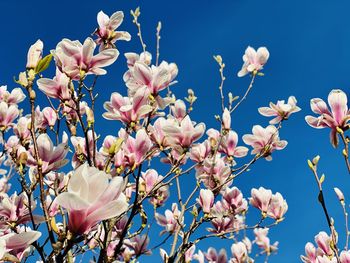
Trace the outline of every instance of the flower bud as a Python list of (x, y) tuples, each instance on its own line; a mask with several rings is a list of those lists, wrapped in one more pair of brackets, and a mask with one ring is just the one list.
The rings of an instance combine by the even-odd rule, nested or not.
[(27, 56), (27, 63), (26, 68), (29, 69), (34, 69), (38, 64), (42, 57), (43, 47), (43, 43), (41, 40), (37, 40), (29, 49)]

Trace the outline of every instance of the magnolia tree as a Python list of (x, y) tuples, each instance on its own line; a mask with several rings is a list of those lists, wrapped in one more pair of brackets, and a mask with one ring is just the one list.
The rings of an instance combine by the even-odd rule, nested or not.
[[(178, 72), (177, 64), (160, 61), (159, 49), (161, 24), (157, 25), (155, 57), (146, 49), (139, 22), (140, 10), (131, 11), (142, 49), (136, 53), (126, 53), (125, 89), (113, 92), (109, 100), (103, 104), (105, 110), (102, 117), (121, 126), (113, 135), (101, 134), (102, 130), (95, 126), (98, 78), (107, 73), (106, 67), (116, 62), (119, 55), (115, 41), (131, 39), (130, 33), (117, 30), (123, 20), (123, 12), (116, 12), (109, 17), (102, 11), (97, 14), (98, 28), (93, 32), (94, 39), (89, 37), (83, 41), (64, 39), (46, 57), (43, 42), (39, 40), (29, 48), (25, 71), (19, 73), (17, 82), (21, 87), (9, 91), (6, 86), (0, 87), (0, 122), (2, 153), (1, 158), (0, 201), (0, 260), (18, 262), (26, 259), (41, 262), (135, 262), (151, 255), (161, 262), (242, 262), (268, 261), (269, 256), (278, 250), (278, 242), (270, 241), (268, 231), (283, 221), (288, 206), (281, 193), (260, 187), (244, 195), (234, 182), (261, 159), (272, 160), (272, 155), (286, 147), (287, 141), (279, 139), (281, 125), (294, 113), (300, 111), (294, 96), (258, 109), (261, 115), (271, 118), (268, 126), (253, 125), (252, 133), (241, 136), (245, 147), (238, 143), (240, 137), (231, 127), (231, 117), (249, 94), (255, 80), (263, 75), (262, 70), (269, 57), (269, 52), (264, 46), (256, 50), (248, 46), (243, 57), (243, 65), (237, 76), (251, 78), (247, 88), (241, 98), (224, 92), (224, 65), (221, 56), (214, 56), (221, 78), (218, 94), (221, 99), (220, 111), (216, 117), (218, 125), (212, 128), (192, 120), (191, 114), (196, 98), (194, 91), (188, 89), (188, 96), (183, 100), (176, 97), (176, 79)], [(344, 133), (348, 128), (349, 113), (345, 93), (334, 89), (329, 96), (330, 111), (321, 99), (311, 100), (311, 108), (319, 117), (306, 116), (306, 120), (313, 128), (331, 128), (331, 143), (337, 147), (339, 136), (345, 147), (343, 154), (349, 170), (348, 149), (349, 140)], [(337, 243), (337, 232), (327, 211), (322, 192), (323, 177), (317, 175), (317, 156), (309, 165), (315, 175), (320, 191), (319, 198), (329, 224), (329, 234), (321, 231), (316, 237), (317, 248), (309, 242), (306, 246), (306, 256), (302, 256), (303, 262), (350, 262), (350, 254), (347, 250), (348, 240), (342, 252)], [(209, 247), (204, 250), (197, 249), (202, 239), (226, 239), (231, 249)], [(335, 189), (346, 214), (344, 197), (339, 189)], [(45, 72), (48, 67), (56, 67), (56, 74), (52, 77)], [(249, 220), (252, 224), (247, 223), (248, 209), (257, 210)], [(40, 91), (47, 99), (44, 103), (36, 98)], [(162, 228), (160, 236), (149, 234), (152, 230)], [(28, 113), (20, 107), (28, 102)]]

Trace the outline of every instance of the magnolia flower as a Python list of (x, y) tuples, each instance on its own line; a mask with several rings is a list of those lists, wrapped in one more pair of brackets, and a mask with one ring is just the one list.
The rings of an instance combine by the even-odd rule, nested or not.
[(232, 213), (237, 214), (247, 210), (248, 209), (247, 200), (243, 198), (243, 195), (241, 191), (236, 187), (232, 187), (230, 190), (230, 188), (226, 188), (222, 195), (223, 195), (223, 206), (228, 209), (226, 210), (232, 211)]
[(155, 214), (155, 218), (158, 224), (165, 227), (165, 230), (160, 233), (162, 234), (165, 232), (173, 233), (179, 226), (178, 222), (182, 222), (184, 218), (180, 218), (180, 216), (181, 212), (178, 209), (178, 207), (176, 203), (173, 203), (172, 206), (172, 210), (167, 209), (165, 212), (165, 216), (162, 215), (158, 213)]
[(288, 210), (288, 206), (286, 201), (278, 191), (276, 194), (272, 195), (271, 201), (267, 212), (267, 215), (272, 218), (276, 220), (278, 220), (282, 219), (284, 215), (287, 211)]
[(73, 233), (82, 234), (86, 233), (98, 223), (103, 220), (109, 219), (117, 216), (123, 213), (127, 210), (128, 206), (125, 195), (122, 192), (124, 184), (122, 177), (115, 177), (109, 181), (109, 175), (93, 167), (90, 167), (85, 163), (75, 170), (68, 184), (67, 191), (58, 195), (54, 202), (65, 208), (68, 212), (69, 222), (69, 228)]
[(70, 79), (57, 68), (56, 71), (56, 76), (52, 79), (45, 78), (41, 78), (37, 80), (37, 84), (40, 90), (46, 94), (48, 96), (52, 98), (60, 99), (62, 101), (70, 100), (71, 98), (71, 92), (69, 87)]
[(242, 263), (246, 262), (248, 255), (247, 249), (245, 244), (242, 242), (237, 242), (239, 243), (234, 243), (231, 247), (232, 257), (233, 255), (232, 262), (235, 263)]
[(200, 191), (200, 195), (197, 201), (202, 208), (203, 212), (207, 214), (210, 213), (211, 207), (213, 206), (214, 202), (214, 195), (212, 191), (208, 189), (201, 189)]
[[(6, 196), (1, 197), (0, 208), (0, 222), (13, 223), (17, 225), (25, 223), (30, 221), (31, 217), (30, 212), (34, 210), (36, 206), (35, 200), (31, 200), (31, 206), (29, 210), (29, 203), (28, 196), (23, 192), (17, 196), (17, 192), (16, 192), (10, 196), (4, 195)], [(38, 221), (42, 218), (39, 216), (33, 215), (34, 219)]]
[(227, 258), (227, 254), (225, 249), (221, 249), (218, 254), (215, 248), (210, 247), (206, 253), (204, 253), (206, 259), (210, 262), (220, 263), (224, 263), (228, 262)]
[(139, 129), (136, 134), (136, 138), (129, 136), (125, 142), (124, 147), (123, 146), (124, 153), (128, 163), (131, 168), (135, 168), (145, 159), (148, 152), (149, 152), (153, 145), (146, 132), (144, 129)]
[(200, 123), (195, 126), (193, 124), (188, 114), (180, 123), (170, 121), (169, 119), (168, 122), (163, 128), (163, 131), (166, 133), (169, 143), (175, 146), (179, 145), (183, 147), (184, 148), (189, 147), (192, 143), (196, 141), (204, 134), (205, 130), (205, 125), (204, 123)]
[(170, 106), (171, 112), (174, 117), (179, 121), (180, 121), (187, 115), (186, 106), (183, 100), (178, 99), (178, 100), (175, 101), (173, 105)]
[(340, 202), (344, 202), (345, 198), (343, 193), (339, 188), (335, 187), (334, 190), (336, 194), (338, 199), (339, 199)]
[(55, 50), (51, 51), (56, 61), (56, 65), (60, 70), (66, 74), (72, 79), (78, 79), (82, 78), (87, 74), (104, 75), (107, 71), (101, 68), (111, 65), (115, 61), (120, 53), (115, 49), (104, 50), (94, 56), (93, 53), (96, 47), (96, 43), (90, 38), (87, 38), (82, 45), (79, 41), (72, 41), (68, 39), (64, 39), (57, 45)]
[(0, 86), (0, 101), (3, 101), (7, 103), (8, 105), (17, 104), (23, 101), (26, 97), (23, 92), (21, 88), (14, 88), (10, 93), (7, 89), (7, 86)]
[(4, 258), (4, 255), (6, 258), (6, 253), (15, 254), (15, 255), (20, 254), (27, 249), (30, 245), (31, 244), (40, 238), (41, 234), (39, 231), (34, 231), (30, 230), (30, 231), (18, 233), (12, 233), (6, 234), (0, 237), (0, 260)]
[(148, 104), (148, 91), (144, 89), (140, 89), (131, 97), (123, 97), (118, 93), (114, 92), (111, 96), (110, 101), (104, 103), (104, 107), (108, 112), (103, 113), (103, 117), (109, 120), (119, 120), (128, 125), (135, 125), (142, 119), (148, 116), (148, 115), (154, 108)]
[(147, 246), (150, 240), (148, 235), (144, 234), (145, 235), (138, 235), (130, 239), (124, 241), (124, 244), (128, 247), (133, 250), (133, 254), (137, 257), (143, 254), (148, 255), (152, 254), (151, 253), (151, 251), (147, 249)]
[(279, 139), (279, 135), (278, 130), (274, 125), (270, 125), (264, 128), (259, 125), (254, 125), (252, 130), (253, 134), (244, 135), (243, 140), (246, 144), (253, 147), (251, 154), (263, 154), (266, 160), (272, 160), (271, 153), (276, 150), (281, 150), (285, 148), (287, 144), (287, 141)]
[(232, 165), (235, 165), (235, 161), (231, 158), (237, 157), (235, 158), (241, 158), (247, 155), (248, 151), (248, 148), (243, 146), (237, 146), (238, 142), (238, 136), (236, 132), (231, 130), (223, 137), (221, 143), (219, 147), (219, 152), (225, 153), (228, 157), (232, 159)]
[(328, 103), (330, 106), (331, 110), (329, 110), (327, 105), (323, 100), (319, 98), (315, 98), (310, 101), (311, 109), (313, 112), (320, 115), (319, 117), (307, 116), (305, 118), (306, 122), (313, 128), (321, 129), (327, 127), (331, 128), (330, 139), (331, 142), (334, 147), (338, 147), (338, 142), (337, 129), (345, 131), (348, 127), (348, 123), (350, 119), (350, 112), (347, 105), (347, 95), (342, 91), (337, 89), (330, 92), (328, 96)]
[(308, 242), (305, 246), (305, 256), (303, 255), (300, 257), (303, 262), (306, 263), (316, 263), (317, 251), (315, 247), (312, 243)]
[(271, 190), (268, 190), (262, 187), (258, 188), (260, 189), (253, 188), (251, 191), (251, 198), (249, 199), (252, 206), (253, 206), (259, 209), (264, 214), (268, 211), (269, 205), (272, 197), (272, 193)]
[(1, 101), (0, 104), (0, 130), (4, 131), (5, 130), (9, 127), (13, 125), (13, 121), (18, 117), (19, 113), (19, 111), (17, 105), (9, 105), (5, 102)]
[(301, 110), (298, 106), (296, 106), (297, 101), (295, 97), (294, 96), (290, 96), (287, 103), (286, 104), (284, 100), (279, 101), (275, 104), (271, 102), (270, 103), (269, 107), (260, 107), (258, 110), (261, 115), (268, 117), (275, 117), (274, 119), (270, 120), (269, 124), (275, 124), (288, 119), (291, 114), (297, 112)]
[(346, 251), (342, 251), (340, 254), (340, 262), (343, 263), (350, 263), (350, 250)]
[(175, 63), (168, 63), (164, 61), (157, 66), (150, 67), (145, 63), (140, 61), (136, 61), (133, 66), (129, 71), (129, 74), (125, 76), (126, 84), (131, 94), (135, 93), (137, 89), (141, 88), (146, 86), (154, 97), (157, 97), (158, 93), (163, 90), (168, 86), (171, 85), (178, 73), (178, 69)]
[(38, 64), (42, 57), (43, 47), (43, 43), (41, 40), (37, 40), (33, 45), (31, 45), (28, 51), (27, 58), (27, 63), (26, 68), (29, 69), (34, 69)]
[(124, 16), (123, 11), (118, 11), (114, 13), (110, 17), (102, 11), (100, 11), (97, 16), (98, 28), (95, 33), (98, 37), (97, 41), (96, 39), (97, 44), (100, 44), (100, 50), (111, 48), (116, 48), (114, 43), (118, 40), (123, 40), (128, 41), (132, 38), (129, 33), (125, 31), (115, 31), (121, 24), (123, 20)]
[(266, 47), (259, 47), (257, 51), (253, 48), (249, 46), (248, 46), (243, 57), (244, 64), (243, 64), (242, 68), (238, 73), (238, 77), (242, 77), (250, 73), (256, 74), (257, 72), (261, 70), (266, 63), (269, 57), (269, 52)]
[(148, 169), (146, 172), (142, 173), (142, 175), (139, 181), (140, 186), (139, 189), (140, 192), (145, 191), (146, 193), (150, 193), (158, 182), (163, 179), (163, 177), (159, 175), (157, 171), (153, 169)]
[(45, 107), (42, 111), (44, 119), (47, 124), (50, 128), (53, 128), (57, 120), (57, 114), (55, 110), (50, 107)]
[[(68, 152), (68, 148), (66, 143), (62, 143), (57, 146), (53, 146), (52, 139), (51, 141), (50, 137), (45, 133), (39, 135), (37, 139), (38, 153), (39, 157), (42, 162), (42, 169), (43, 173), (47, 173), (51, 171), (55, 171), (67, 164), (69, 160), (65, 158)], [(28, 165), (33, 165), (31, 166), (38, 165), (34, 157), (34, 149), (31, 149), (31, 154), (28, 159)]]
[(222, 125), (223, 129), (228, 131), (229, 129), (230, 131), (231, 125), (231, 115), (228, 109), (226, 108), (225, 108), (223, 113), (222, 116)]
[(269, 254), (272, 252), (277, 250), (278, 242), (276, 242), (272, 245), (270, 245), (270, 240), (268, 237), (269, 228), (257, 228), (255, 229), (254, 230), (255, 239), (254, 241), (259, 247), (263, 249), (265, 253)]
[(326, 233), (327, 232), (321, 231), (315, 237), (315, 241), (318, 246), (325, 254), (329, 256), (333, 255), (333, 251), (331, 247), (332, 239), (333, 238)]

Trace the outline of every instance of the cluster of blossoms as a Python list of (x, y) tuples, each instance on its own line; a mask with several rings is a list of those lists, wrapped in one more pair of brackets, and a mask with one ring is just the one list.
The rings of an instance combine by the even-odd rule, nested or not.
[[(350, 250), (348, 250), (349, 235), (348, 224), (348, 214), (344, 194), (339, 188), (335, 187), (334, 190), (338, 200), (343, 209), (345, 220), (345, 245), (343, 250), (339, 249), (338, 233), (335, 227), (334, 219), (330, 217), (330, 211), (328, 211), (323, 195), (322, 186), (324, 182), (324, 174), (319, 178), (317, 170), (320, 157), (316, 156), (313, 160), (308, 162), (309, 166), (315, 177), (319, 188), (319, 195), (318, 199), (322, 206), (326, 217), (330, 232), (330, 236), (324, 231), (319, 232), (315, 237), (316, 248), (310, 241), (305, 246), (305, 255), (301, 255), (301, 260), (305, 263), (346, 263), (350, 262)], [(325, 101), (319, 98), (313, 98), (310, 103), (312, 112), (321, 115), (316, 117), (312, 116), (306, 116), (305, 120), (311, 127), (319, 129), (326, 128), (330, 128), (330, 142), (335, 148), (339, 147), (339, 140), (343, 143), (344, 148), (342, 152), (346, 165), (348, 173), (350, 174), (349, 152), (349, 148), (348, 144), (350, 143), (349, 137), (345, 134), (349, 129), (350, 111), (347, 104), (347, 95), (340, 89), (330, 91), (328, 98), (329, 109)]]
[[(229, 94), (229, 105), (222, 105), (222, 114), (218, 116), (219, 128), (207, 128), (203, 122), (196, 123), (190, 115), (196, 98), (192, 89), (185, 100), (177, 98), (170, 89), (177, 83), (178, 68), (175, 63), (159, 61), (159, 52), (154, 62), (152, 54), (145, 49), (138, 20), (141, 12), (137, 9), (132, 13), (143, 48), (141, 53), (125, 53), (126, 71), (123, 76), (128, 93), (113, 92), (104, 106), (103, 118), (121, 126), (111, 134), (101, 136), (95, 125), (95, 93), (98, 77), (107, 73), (105, 68), (115, 62), (120, 55), (115, 42), (119, 40), (130, 40), (130, 33), (115, 30), (121, 25), (124, 15), (119, 11), (109, 16), (101, 11), (97, 17), (98, 27), (94, 32), (95, 39), (88, 37), (83, 41), (62, 39), (48, 56), (43, 56), (44, 44), (39, 40), (29, 48), (26, 71), (20, 73), (17, 83), (22, 86), (9, 92), (5, 86), (0, 87), (0, 127), (3, 149), (0, 162), (9, 169), (0, 170), (0, 260), (20, 261), (34, 253), (41, 262), (72, 262), (79, 259), (88, 251), (97, 256), (97, 262), (135, 262), (139, 257), (150, 254), (161, 245), (160, 254), (163, 262), (229, 262), (236, 263), (255, 262), (253, 254), (269, 256), (278, 249), (278, 242), (270, 243), (269, 229), (283, 221), (289, 206), (281, 194), (264, 188), (252, 189), (250, 198), (246, 198), (233, 180), (247, 172), (256, 161), (263, 158), (270, 160), (275, 151), (284, 149), (288, 142), (279, 138), (281, 123), (300, 110), (294, 97), (258, 109), (263, 116), (273, 117), (268, 126), (254, 125), (251, 133), (241, 136), (246, 146), (239, 145), (239, 135), (231, 128), (231, 116), (244, 98), (237, 103)], [(244, 65), (237, 75), (241, 77), (250, 74), (253, 79), (259, 76), (269, 57), (269, 51), (264, 47), (256, 50), (249, 46), (243, 57)], [(316, 121), (309, 116), (307, 120), (315, 126), (327, 125), (334, 129), (347, 129), (347, 119), (343, 109), (332, 105), (332, 112)], [(212, 247), (205, 252), (196, 249), (195, 243), (212, 237), (232, 239), (230, 258), (224, 248), (219, 253)], [(153, 241), (150, 233), (152, 215), (166, 237), (161, 242)], [(256, 224), (248, 226), (246, 219), (249, 206), (260, 211)], [(192, 174), (193, 187), (191, 194), (184, 197), (180, 187), (188, 180), (188, 174)], [(10, 180), (16, 174), (21, 192), (9, 194)], [(26, 91), (31, 111), (27, 115), (17, 107), (26, 97)], [(48, 106), (43, 108), (37, 105), (39, 90), (48, 98)], [(52, 58), (55, 63), (55, 75), (51, 77), (44, 76)], [(221, 57), (216, 56), (222, 75), (224, 66)], [(157, 45), (159, 45), (160, 23), (157, 29)], [(337, 100), (341, 100), (342, 93), (336, 91)], [(170, 193), (177, 193), (170, 204)], [(165, 245), (168, 239), (172, 240), (172, 245)]]

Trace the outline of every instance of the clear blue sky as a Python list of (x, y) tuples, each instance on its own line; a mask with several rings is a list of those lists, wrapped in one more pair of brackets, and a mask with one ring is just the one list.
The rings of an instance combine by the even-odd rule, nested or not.
[[(161, 20), (163, 24), (161, 47), (161, 59), (177, 63), (179, 69), (178, 84), (173, 89), (180, 99), (185, 95), (188, 88), (193, 88), (199, 98), (192, 118), (197, 121), (204, 121), (210, 126), (216, 125), (213, 116), (220, 112), (218, 90), (219, 78), (216, 64), (211, 56), (221, 54), (226, 64), (227, 83), (224, 89), (240, 96), (248, 84), (250, 78), (237, 79), (236, 74), (242, 65), (241, 57), (248, 44), (254, 47), (267, 46), (271, 55), (265, 70), (265, 76), (258, 79), (248, 99), (233, 117), (233, 127), (241, 136), (250, 132), (253, 124), (267, 125), (268, 119), (258, 115), (257, 108), (280, 99), (287, 99), (289, 95), (295, 95), (302, 110), (285, 123), (280, 135), (289, 142), (286, 149), (273, 155), (273, 162), (261, 161), (247, 174), (235, 182), (247, 197), (252, 187), (263, 186), (282, 193), (288, 201), (289, 210), (283, 223), (271, 231), (271, 239), (281, 241), (278, 255), (271, 258), (270, 262), (290, 263), (299, 261), (299, 256), (304, 250), (304, 244), (322, 229), (327, 230), (327, 225), (320, 206), (317, 202), (317, 187), (306, 163), (307, 159), (320, 153), (321, 159), (320, 169), (326, 174), (325, 189), (331, 215), (335, 218), (339, 233), (344, 233), (343, 228), (344, 223), (340, 206), (337, 202), (332, 189), (337, 186), (344, 190), (346, 198), (350, 199), (350, 179), (345, 169), (340, 151), (333, 149), (328, 140), (328, 131), (311, 129), (304, 121), (304, 116), (310, 113), (309, 102), (314, 96), (326, 99), (330, 89), (339, 88), (349, 94), (350, 29), (349, 22), (350, 2), (345, 0), (331, 1), (326, 0), (264, 1), (251, 0), (209, 1), (134, 1), (120, 0), (108, 1), (76, 0), (44, 1), (1, 0), (0, 5), (0, 17), (2, 40), (0, 44), (0, 83), (14, 88), (13, 76), (25, 68), (27, 48), (39, 38), (44, 41), (46, 53), (63, 38), (84, 40), (96, 27), (96, 13), (101, 10), (108, 14), (122, 9), (127, 17), (120, 29), (129, 31), (134, 38), (131, 42), (118, 42), (119, 52), (141, 51), (135, 28), (132, 24), (129, 10), (141, 5), (141, 21), (146, 44), (154, 51), (156, 23)], [(121, 77), (126, 68), (124, 57), (120, 56), (119, 61), (109, 68), (109, 76), (99, 79), (100, 103), (96, 113), (103, 113), (102, 102), (108, 100), (111, 92), (117, 91), (125, 94), (126, 90)], [(101, 118), (97, 120), (101, 134), (112, 134), (118, 126)], [(141, 262), (158, 262), (158, 252), (156, 261), (148, 259)]]

